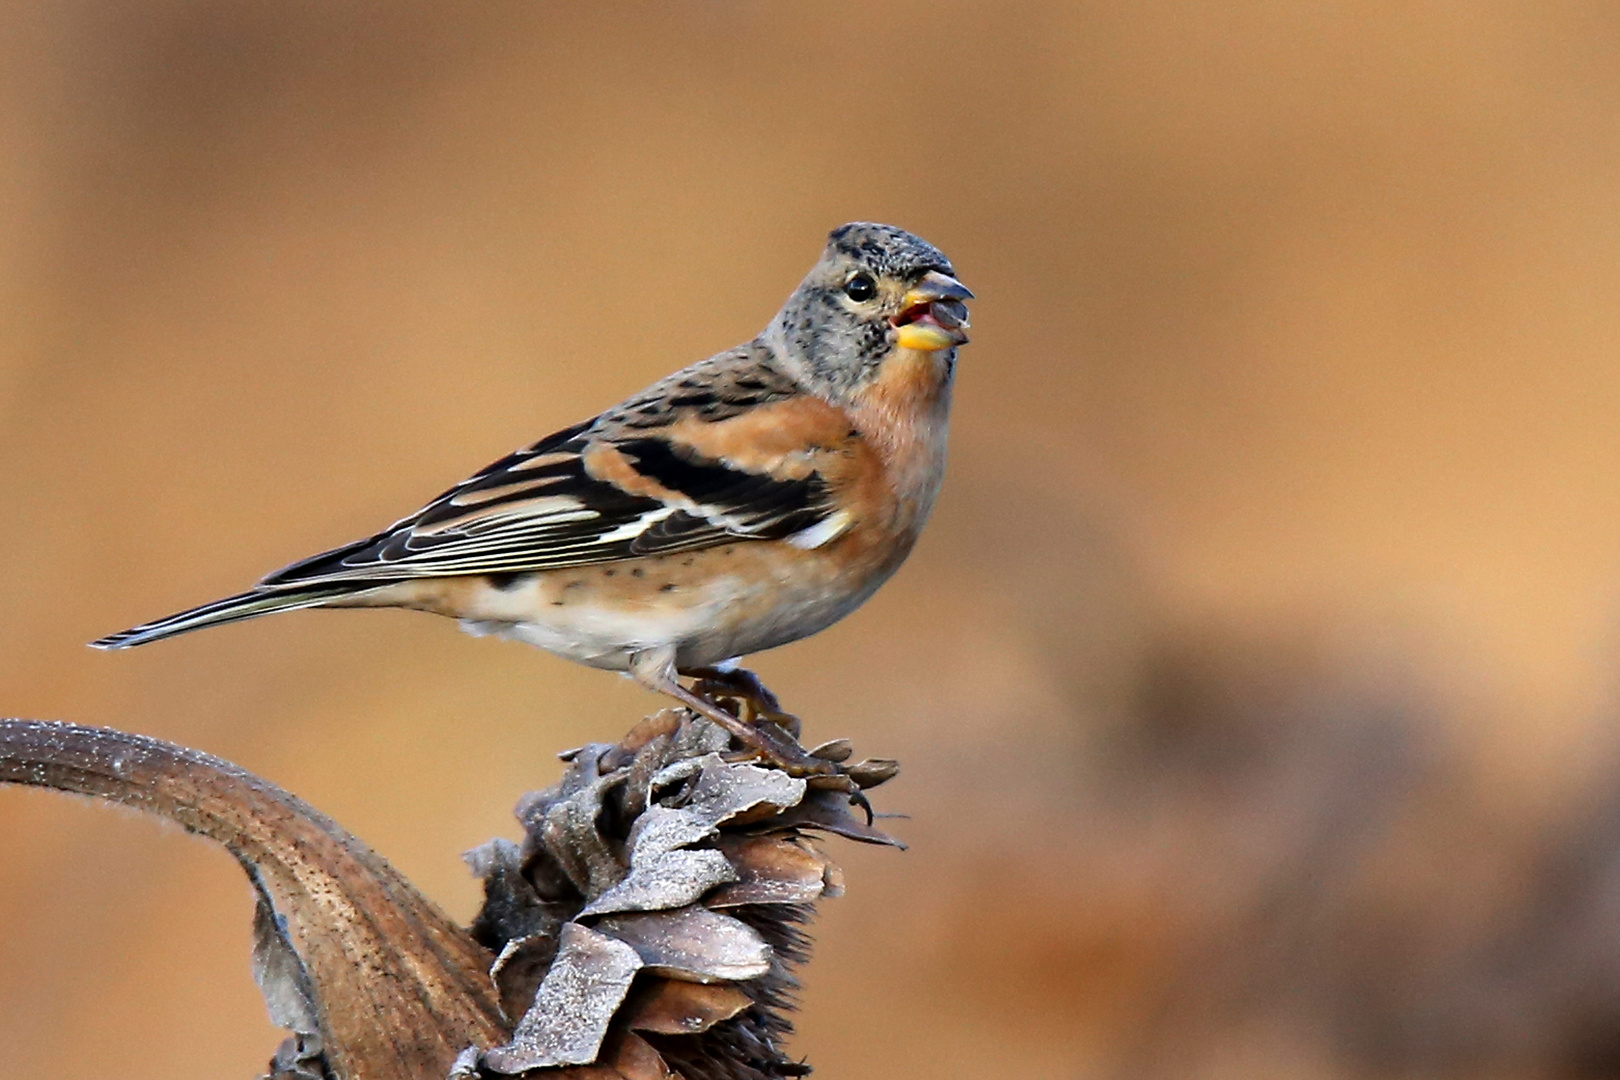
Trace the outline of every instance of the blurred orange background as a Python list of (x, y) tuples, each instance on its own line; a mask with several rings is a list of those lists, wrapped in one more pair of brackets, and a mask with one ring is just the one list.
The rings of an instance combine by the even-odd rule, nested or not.
[[(910, 852), (839, 849), (852, 888), (824, 908), (793, 1049), (834, 1077), (1620, 1077), (1620, 737), (1615, 696), (1620, 530), (1620, 11), (1603, 3), (1007, 3), (275, 4), (252, 0), (17, 0), (0, 11), (0, 411), (0, 711), (149, 732), (230, 758), (296, 791), (361, 835), (462, 920), (478, 901), (458, 852), (516, 829), (509, 808), (560, 773), (555, 751), (619, 733), (658, 703), (623, 680), (402, 613), (296, 613), (110, 656), (83, 647), (92, 637), (245, 587), (267, 570), (383, 526), (482, 464), (759, 330), (844, 220), (891, 220), (941, 245), (979, 296), (959, 382), (951, 474), (934, 522), (905, 570), (860, 613), (818, 637), (757, 659), (815, 740), (843, 735), (907, 768), (880, 798)], [(0, 790), (0, 1076), (252, 1077), (279, 1041), (248, 974), (250, 892), (225, 853), (134, 816), (35, 791)]]

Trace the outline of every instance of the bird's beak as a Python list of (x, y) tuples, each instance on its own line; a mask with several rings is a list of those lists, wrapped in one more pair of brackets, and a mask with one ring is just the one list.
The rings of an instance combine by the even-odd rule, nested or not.
[(902, 348), (920, 351), (937, 351), (965, 343), (968, 339), (964, 331), (969, 325), (965, 300), (974, 298), (974, 294), (957, 279), (938, 271), (930, 271), (905, 295), (901, 312), (890, 321), (894, 327), (896, 343)]

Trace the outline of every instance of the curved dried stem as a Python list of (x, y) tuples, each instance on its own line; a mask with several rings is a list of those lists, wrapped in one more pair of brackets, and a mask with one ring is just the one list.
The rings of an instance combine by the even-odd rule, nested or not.
[(289, 793), (223, 760), (147, 737), (64, 723), (0, 719), (0, 781), (69, 791), (114, 801), (163, 817), (227, 847), (243, 866), (259, 895), (254, 968), (275, 1019), (295, 1033), (274, 1067), (282, 1075), (334, 1076), (355, 1080), (442, 1078), (465, 1047), (499, 1045), (509, 1037), (488, 973), (492, 957), (380, 857), (324, 815)]

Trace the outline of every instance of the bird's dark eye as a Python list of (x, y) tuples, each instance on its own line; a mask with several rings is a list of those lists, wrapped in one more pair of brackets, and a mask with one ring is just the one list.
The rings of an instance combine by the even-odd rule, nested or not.
[(844, 291), (851, 300), (858, 302), (864, 302), (873, 298), (876, 294), (876, 284), (871, 276), (864, 274), (858, 274), (845, 283)]

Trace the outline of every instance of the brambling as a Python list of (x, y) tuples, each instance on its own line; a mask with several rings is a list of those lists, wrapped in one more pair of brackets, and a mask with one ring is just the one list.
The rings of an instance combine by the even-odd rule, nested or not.
[[(786, 717), (756, 679), (734, 667), (738, 658), (814, 634), (853, 611), (896, 571), (916, 542), (942, 485), (956, 348), (966, 342), (968, 291), (938, 248), (894, 226), (854, 222), (832, 231), (823, 256), (760, 336), (673, 374), (591, 420), (567, 428), (499, 460), (380, 533), (294, 563), (242, 593), (100, 639), (95, 648), (121, 649), (215, 625), (301, 608), (402, 607), (454, 617), (470, 632), (518, 639), (593, 667), (623, 672), (727, 727), (748, 746), (780, 759), (782, 748), (702, 695), (725, 692), (773, 718)], [(701, 680), (688, 690), (679, 675)]]

